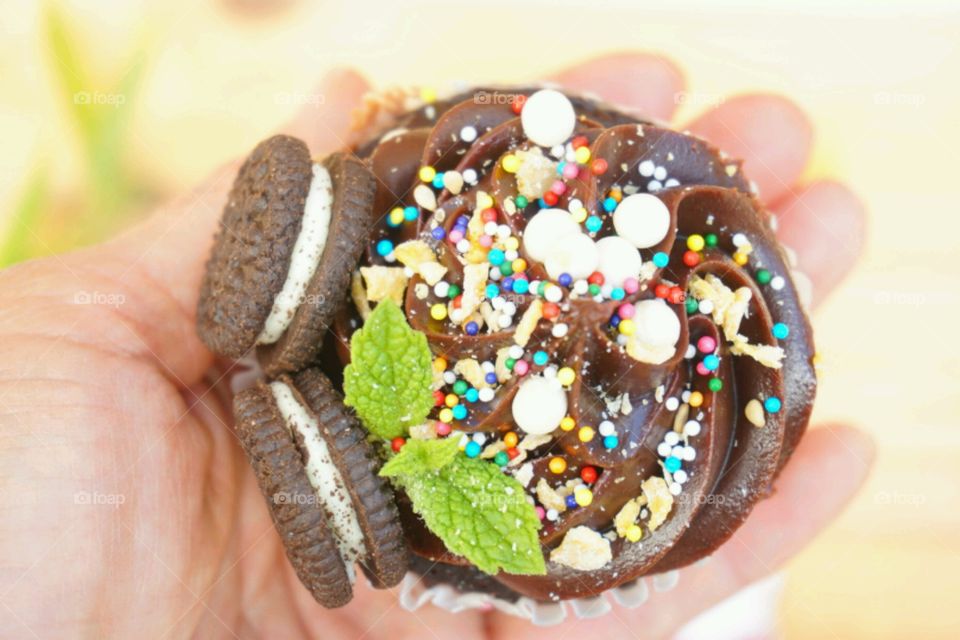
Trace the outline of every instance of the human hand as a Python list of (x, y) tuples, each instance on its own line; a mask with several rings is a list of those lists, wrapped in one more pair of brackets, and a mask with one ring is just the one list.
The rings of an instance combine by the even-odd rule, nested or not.
[[(557, 634), (493, 612), (448, 613), (430, 607), (410, 614), (398, 608), (394, 592), (360, 588), (350, 606), (329, 612), (316, 604), (294, 575), (241, 450), (233, 437), (226, 384), (232, 364), (215, 359), (196, 337), (194, 318), (199, 281), (223, 204), (237, 167), (235, 163), (131, 231), (103, 244), (61, 256), (21, 264), (0, 273), (0, 429), (0, 492), (4, 509), (0, 542), (0, 636), (281, 637), (369, 638), (386, 637), (531, 638)], [(683, 570), (679, 586), (635, 610), (617, 609), (602, 619), (566, 622), (562, 632), (664, 637), (701, 611), (780, 566), (831, 521), (864, 480), (873, 454), (868, 438), (848, 426), (811, 429), (777, 482), (775, 494), (757, 507), (745, 525), (709, 561)], [(816, 293), (823, 297), (852, 265), (859, 251), (864, 212), (844, 186), (826, 181), (796, 187), (810, 152), (811, 127), (795, 106), (776, 96), (748, 96), (727, 100), (688, 126), (746, 164), (744, 171), (757, 182), (761, 199), (779, 216), (782, 240), (800, 253), (800, 268), (814, 280)], [(654, 56), (625, 54), (593, 60), (558, 74), (554, 79), (575, 90), (588, 91), (662, 119), (669, 119), (683, 89), (682, 77), (670, 63)], [(337, 72), (323, 82), (324, 105), (305, 110), (286, 131), (307, 141), (315, 155), (341, 146), (350, 111), (367, 87), (355, 73)]]

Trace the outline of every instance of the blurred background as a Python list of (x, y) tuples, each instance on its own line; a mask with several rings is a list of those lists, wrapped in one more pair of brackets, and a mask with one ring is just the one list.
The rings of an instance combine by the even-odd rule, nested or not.
[(956, 588), (960, 565), (960, 427), (954, 403), (960, 398), (960, 358), (956, 337), (940, 341), (940, 332), (959, 312), (957, 169), (960, 164), (960, 49), (960, 6), (955, 2), (839, 0), (638, 3), (548, 1), (471, 3), (460, 10), (452, 2), (307, 2), (303, 0), (191, 0), (92, 2), (6, 0), (0, 30), (0, 264), (4, 265), (95, 241), (137, 220), (154, 203), (193, 184), (222, 162), (243, 153), (305, 104), (323, 99), (310, 91), (322, 74), (332, 66), (355, 65), (377, 86), (428, 84), (444, 90), (455, 83), (512, 82), (538, 77), (568, 62), (618, 49), (641, 49), (666, 53), (686, 70), (689, 93), (680, 101), (679, 122), (736, 92), (767, 91), (786, 93), (808, 111), (818, 131), (810, 177), (834, 176), (850, 182), (872, 210), (866, 256), (858, 270), (820, 310), (815, 322), (825, 367), (816, 418), (849, 420), (870, 430), (879, 442), (879, 461), (868, 486), (842, 518), (789, 566), (780, 617), (789, 638), (956, 638), (960, 633)]

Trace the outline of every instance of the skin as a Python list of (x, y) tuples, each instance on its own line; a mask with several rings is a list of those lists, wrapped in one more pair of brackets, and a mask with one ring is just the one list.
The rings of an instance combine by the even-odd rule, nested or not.
[[(231, 427), (226, 379), (233, 365), (213, 358), (195, 335), (194, 317), (198, 287), (216, 224), (237, 165), (233, 163), (129, 232), (100, 245), (11, 267), (0, 276), (0, 637), (323, 637), (329, 640), (385, 637), (530, 638), (578, 635), (666, 637), (697, 613), (780, 567), (835, 518), (864, 481), (874, 453), (868, 436), (846, 425), (825, 425), (810, 430), (777, 484), (775, 494), (758, 506), (746, 525), (708, 562), (683, 570), (677, 589), (653, 594), (648, 604), (634, 611), (618, 608), (606, 617), (545, 630), (494, 612), (466, 612), (454, 616), (429, 606), (411, 615), (397, 607), (395, 593), (360, 588), (352, 604), (335, 612), (319, 608), (293, 574)], [(779, 96), (750, 95), (731, 98), (686, 126), (744, 161), (766, 204), (779, 215), (782, 239), (799, 252), (801, 268), (814, 280), (817, 293), (824, 296), (854, 264), (863, 235), (864, 209), (848, 188), (833, 182), (799, 183), (810, 153), (812, 126), (796, 105)], [(650, 55), (624, 53), (586, 62), (552, 77), (573, 89), (590, 91), (669, 120), (685, 80), (669, 61)], [(337, 70), (323, 81), (324, 106), (309, 108), (284, 130), (307, 140), (315, 156), (341, 146), (351, 110), (368, 87), (356, 73)]]

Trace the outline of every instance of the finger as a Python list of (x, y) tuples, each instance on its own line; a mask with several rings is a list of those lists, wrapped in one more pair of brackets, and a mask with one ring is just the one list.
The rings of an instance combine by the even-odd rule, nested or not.
[[(845, 425), (811, 430), (805, 437), (777, 482), (772, 496), (758, 505), (742, 528), (708, 561), (681, 570), (679, 582), (675, 589), (662, 593), (653, 591), (649, 600), (635, 610), (618, 608), (603, 618), (570, 622), (574, 635), (578, 627), (593, 635), (619, 636), (629, 629), (644, 629), (644, 637), (666, 637), (697, 614), (775, 570), (806, 545), (839, 514), (865, 481), (874, 457), (874, 447), (871, 438), (863, 432)], [(525, 638), (550, 637), (547, 632), (530, 629), (529, 624), (506, 616), (492, 615), (491, 620), (495, 638)]]
[(309, 104), (303, 107), (286, 126), (281, 128), (281, 132), (304, 140), (314, 154), (324, 153), (347, 146), (345, 134), (349, 131), (352, 113), (364, 94), (371, 90), (368, 81), (357, 71), (345, 68), (332, 70), (323, 80), (315, 93), (311, 94)]
[(673, 114), (685, 84), (682, 72), (672, 61), (662, 56), (640, 53), (618, 53), (598, 57), (556, 73), (550, 79), (566, 87), (579, 91), (595, 93), (607, 101), (635, 109), (644, 115), (659, 119), (668, 120)]
[(818, 181), (810, 184), (795, 194), (789, 194), (772, 206), (778, 220), (778, 234), (786, 245), (797, 251), (799, 270), (811, 278), (813, 282), (814, 305), (823, 300), (852, 269), (863, 250), (866, 231), (866, 210), (862, 202), (844, 185), (831, 181)]
[(809, 158), (812, 142), (812, 127), (807, 117), (794, 103), (782, 97), (773, 95), (745, 95), (732, 98), (707, 112), (689, 124), (689, 131), (707, 140), (731, 156), (744, 160), (744, 171), (747, 177), (756, 183), (761, 198), (766, 202), (772, 202), (784, 194), (800, 177)]
[[(208, 357), (198, 359), (198, 353), (205, 354), (193, 328), (200, 281), (226, 197), (241, 160), (220, 169), (192, 192), (163, 207), (146, 221), (107, 243), (88, 252), (83, 258), (89, 263), (107, 265), (118, 284), (135, 290), (144, 303), (127, 309), (149, 334), (142, 337), (156, 357), (162, 359), (178, 378), (191, 382), (196, 380), (210, 364)], [(324, 98), (305, 108), (284, 130), (307, 140), (313, 155), (321, 155), (339, 146), (344, 137), (351, 112), (367, 89), (366, 81), (351, 71), (334, 71), (323, 80), (316, 91)]]

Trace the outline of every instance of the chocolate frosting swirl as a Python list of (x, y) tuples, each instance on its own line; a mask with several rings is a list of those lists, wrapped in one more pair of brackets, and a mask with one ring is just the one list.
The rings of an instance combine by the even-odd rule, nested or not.
[[(621, 300), (585, 295), (564, 297), (560, 319), (569, 329), (558, 338), (549, 320), (540, 320), (528, 348), (542, 350), (579, 374), (568, 390), (568, 414), (581, 426), (613, 421), (619, 445), (607, 449), (601, 436), (583, 443), (575, 430), (556, 430), (550, 442), (530, 452), (531, 491), (542, 477), (554, 485), (579, 477), (579, 470), (591, 465), (597, 472), (591, 504), (563, 511), (552, 521), (544, 519), (540, 538), (547, 556), (575, 526), (610, 534), (612, 559), (599, 569), (585, 571), (549, 561), (547, 576), (495, 575), (495, 579), (515, 592), (544, 601), (591, 596), (649, 573), (679, 568), (708, 555), (733, 534), (770, 487), (797, 444), (807, 424), (816, 388), (811, 329), (792, 282), (789, 266), (771, 228), (771, 217), (754, 197), (739, 165), (699, 138), (668, 129), (591, 99), (568, 95), (577, 115), (574, 135), (608, 166), (604, 172), (580, 171), (554, 206), (564, 210), (576, 199), (603, 221), (595, 239), (616, 233), (601, 204), (612, 188), (627, 193), (655, 192), (669, 210), (671, 224), (665, 237), (654, 246), (640, 251), (645, 263), (660, 251), (670, 260)], [(437, 211), (423, 211), (416, 221), (394, 227), (382, 223), (372, 232), (365, 264), (387, 264), (374, 248), (379, 240), (427, 240), (447, 270), (446, 281), (463, 281), (464, 263), (448, 236), (459, 217), (472, 215), (480, 191), (491, 195), (502, 222), (519, 238), (538, 205), (516, 206), (517, 179), (501, 165), (505, 153), (534, 148), (510, 102), (476, 98), (504, 94), (480, 89), (414, 109), (395, 118), (392, 128), (356, 148), (377, 177), (376, 212), (383, 216), (395, 207), (417, 206), (413, 193), (421, 166), (431, 166), (438, 172), (475, 170), (478, 180), (455, 193), (437, 188)], [(737, 332), (751, 344), (782, 348), (782, 365), (779, 369), (743, 353), (733, 354), (730, 339), (710, 314), (689, 310), (681, 299), (668, 305), (680, 320), (681, 334), (675, 353), (660, 365), (641, 362), (627, 354), (609, 323), (620, 305), (654, 298), (661, 283), (688, 293), (691, 282), (712, 275), (731, 291), (746, 289), (751, 294)], [(611, 533), (614, 517), (627, 502), (641, 495), (644, 479), (666, 475), (658, 446), (677, 425), (680, 410), (702, 426), (693, 439), (697, 457), (682, 464), (687, 477), (664, 522), (636, 543)], [(453, 363), (466, 358), (495, 362), (500, 350), (513, 344), (516, 325), (467, 334), (460, 325), (431, 318), (432, 293), (424, 297), (420, 277), (410, 279), (404, 304), (410, 325), (426, 334), (433, 353)], [(467, 417), (453, 425), (456, 430), (497, 436), (516, 429), (510, 406), (524, 377), (515, 375), (498, 386), (493, 400), (472, 403)], [(472, 571), (462, 558), (451, 555), (408, 508), (404, 523), (412, 550), (426, 558)], [(704, 336), (714, 339), (719, 364), (708, 376), (696, 368), (703, 354), (689, 354)], [(341, 362), (350, 358), (343, 345), (360, 319), (351, 307), (337, 320)], [(690, 266), (684, 261), (689, 236), (710, 233), (717, 237)], [(766, 411), (758, 428), (745, 415), (748, 402), (779, 398), (780, 411)], [(643, 160), (669, 168), (670, 186), (653, 183), (637, 170)], [(531, 281), (550, 280), (543, 266), (519, 248)], [(663, 398), (683, 398), (696, 391), (703, 397), (699, 406), (669, 406)], [(518, 319), (537, 295), (513, 295)], [(568, 466), (560, 475), (548, 469), (551, 457), (563, 455)], [(631, 411), (611, 411), (609, 400), (627, 395)], [(733, 259), (745, 237), (752, 249), (746, 261)], [(464, 127), (474, 127), (478, 137), (468, 142), (459, 134)], [(789, 326), (789, 338), (775, 338), (775, 325)], [(440, 224), (447, 236), (438, 240), (430, 231)], [(710, 378), (720, 379), (723, 388), (711, 391)], [(528, 97), (535, 88), (510, 92)], [(777, 279), (758, 278), (761, 268)]]

